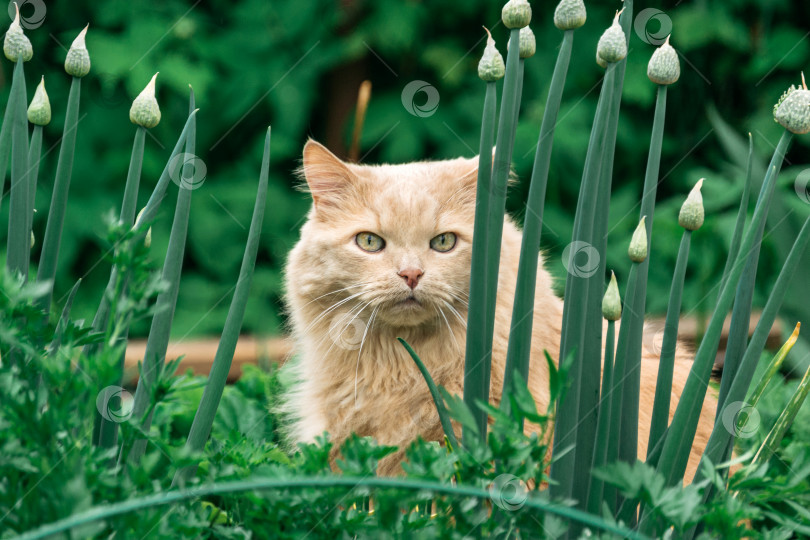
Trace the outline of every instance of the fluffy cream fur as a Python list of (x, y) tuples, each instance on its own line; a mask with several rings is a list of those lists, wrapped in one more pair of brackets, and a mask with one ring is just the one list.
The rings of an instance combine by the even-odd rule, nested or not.
[[(294, 368), (299, 381), (289, 396), (288, 406), (297, 420), (292, 429), (294, 440), (311, 441), (326, 430), (337, 443), (353, 432), (404, 448), (419, 435), (428, 440), (442, 440), (442, 431), (424, 380), (396, 337), (405, 338), (419, 354), (435, 380), (453, 393), (462, 394), (468, 289), (474, 217), (477, 159), (371, 166), (343, 163), (317, 142), (309, 141), (304, 149), (303, 172), (315, 202), (286, 266), (287, 301), (298, 358)], [(563, 302), (553, 294), (551, 277), (541, 265), (538, 275), (529, 386), (542, 411), (548, 406), (547, 368), (541, 356), (544, 349), (555, 355), (559, 350)], [(491, 398), (496, 404), (500, 397), (522, 234), (508, 217), (504, 223), (492, 362)], [(644, 349), (641, 376), (639, 458), (645, 457), (658, 363), (657, 354)], [(686, 478), (691, 478), (711, 430), (715, 404), (710, 396), (706, 399)], [(690, 359), (679, 353), (675, 363), (671, 415), (691, 367)], [(355, 243), (355, 235), (368, 230), (385, 239), (385, 248), (375, 254), (364, 251)], [(431, 249), (429, 243), (435, 235), (449, 231), (458, 235), (455, 248), (444, 254)], [(418, 268), (424, 273), (413, 292), (398, 273), (406, 268)], [(381, 474), (395, 474), (400, 454), (381, 463)]]

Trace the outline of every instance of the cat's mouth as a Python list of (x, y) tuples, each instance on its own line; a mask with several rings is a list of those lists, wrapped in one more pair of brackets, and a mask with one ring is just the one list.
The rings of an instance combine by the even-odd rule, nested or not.
[(406, 307), (421, 307), (421, 302), (413, 295), (411, 295), (406, 298), (398, 302), (398, 306), (399, 305)]

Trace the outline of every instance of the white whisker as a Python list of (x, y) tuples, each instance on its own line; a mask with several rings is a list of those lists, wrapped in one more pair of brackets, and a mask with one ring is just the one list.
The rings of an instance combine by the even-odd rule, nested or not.
[(435, 308), (444, 320), (458, 352), (461, 353), (461, 350), (457, 340), (448, 320), (443, 311), (438, 305), (434, 305)]
[(302, 333), (306, 334), (316, 324), (321, 320), (329, 313), (340, 306), (353, 299), (358, 297), (363, 294), (362, 290), (361, 292), (353, 294), (346, 298), (332, 305), (332, 306), (325, 310), (308, 325), (306, 329)]
[(336, 294), (340, 292), (359, 287), (365, 286), (374, 282), (364, 282), (360, 283), (332, 291), (328, 292), (313, 299), (308, 302), (303, 306), (305, 307), (314, 302), (320, 299), (330, 295)]
[(451, 292), (447, 292), (453, 300), (465, 306), (466, 307), (470, 306), (469, 305), (467, 301), (459, 297)]
[(364, 343), (369, 330), (371, 326), (380, 307), (379, 305), (374, 308), (367, 324), (362, 338), (357, 360), (356, 366), (355, 381), (354, 396), (355, 408), (357, 404), (359, 368), (360, 360), (363, 348)]
[(463, 325), (466, 329), (467, 326), (467, 322), (452, 305), (448, 302), (447, 301), (443, 301), (444, 303), (451, 312)]

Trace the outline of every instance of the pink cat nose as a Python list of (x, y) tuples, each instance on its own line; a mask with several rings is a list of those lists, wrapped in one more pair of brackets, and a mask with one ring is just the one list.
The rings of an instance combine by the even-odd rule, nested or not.
[(399, 272), (398, 275), (402, 277), (410, 288), (413, 289), (418, 285), (419, 279), (423, 274), (423, 272), (421, 269), (413, 268), (408, 268)]

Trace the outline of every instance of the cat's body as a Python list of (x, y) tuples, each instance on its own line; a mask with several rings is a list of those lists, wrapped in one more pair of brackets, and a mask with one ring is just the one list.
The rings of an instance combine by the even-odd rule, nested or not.
[[(375, 166), (343, 164), (317, 143), (309, 142), (305, 148), (303, 170), (315, 201), (299, 242), (290, 254), (286, 272), (288, 305), (296, 347), (296, 386), (289, 396), (288, 406), (296, 420), (291, 433), (295, 440), (310, 441), (325, 431), (338, 443), (352, 432), (375, 437), (380, 443), (405, 447), (419, 435), (428, 440), (442, 440), (442, 430), (426, 385), (417, 368), (396, 338), (404, 337), (421, 357), (435, 381), (453, 393), (462, 394), (470, 261), (475, 205), (476, 159)], [(553, 294), (551, 276), (540, 266), (537, 280), (529, 386), (542, 412), (548, 406), (548, 378), (542, 350), (558, 355), (563, 303)], [(499, 403), (522, 234), (508, 217), (504, 224), (492, 360), (491, 401)], [(643, 351), (640, 405), (639, 458), (645, 456), (659, 358), (652, 351)], [(690, 478), (711, 431), (714, 407), (710, 396), (706, 399), (686, 478)], [(671, 414), (674, 409), (692, 362), (679, 354), (675, 366)], [(370, 252), (360, 247), (357, 234), (369, 232), (384, 241), (383, 248)], [(432, 249), (431, 242), (444, 233), (455, 233), (455, 246), (445, 252)], [(394, 474), (398, 469), (398, 456), (382, 461), (380, 474)], [(363, 242), (378, 242), (363, 235)]]

